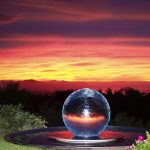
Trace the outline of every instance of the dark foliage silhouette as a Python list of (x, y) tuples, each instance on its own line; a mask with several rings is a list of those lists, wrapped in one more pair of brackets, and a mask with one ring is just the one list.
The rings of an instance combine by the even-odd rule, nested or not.
[[(19, 83), (10, 82), (5, 85), (0, 85), (0, 104), (4, 105), (5, 104), (11, 104), (15, 105), (22, 104), (23, 108), (27, 111), (31, 112), (32, 113), (41, 115), (45, 118), (48, 123), (47, 125), (50, 126), (54, 126), (63, 125), (63, 123), (61, 117), (61, 110), (64, 102), (68, 95), (74, 91), (74, 90), (71, 89), (63, 91), (56, 91), (52, 93), (32, 93), (29, 91), (25, 89), (21, 89), (19, 85)], [(99, 90), (107, 99), (110, 105), (111, 109), (111, 117), (114, 118), (119, 113), (126, 113), (125, 118), (132, 118), (131, 120), (137, 121), (137, 124), (143, 121), (146, 122), (150, 120), (149, 113), (150, 115), (150, 93), (143, 93), (135, 89), (128, 87), (124, 87), (126, 88), (120, 88), (122, 89), (115, 91), (111, 91), (113, 90), (109, 88), (104, 92), (101, 91), (103, 90)], [(134, 120), (132, 117), (129, 116), (134, 116)]]

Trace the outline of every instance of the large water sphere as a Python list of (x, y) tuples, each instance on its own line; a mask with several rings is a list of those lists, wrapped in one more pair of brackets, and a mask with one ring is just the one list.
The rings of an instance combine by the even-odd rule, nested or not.
[(65, 102), (64, 103), (62, 111), (62, 115), (64, 123), (67, 129), (71, 132), (72, 132), (75, 137), (80, 138), (91, 138), (98, 137), (98, 136), (101, 132), (105, 130), (105, 129), (108, 125), (110, 118), (110, 108), (108, 103), (106, 99), (102, 94), (97, 91), (88, 88), (84, 88), (76, 91), (69, 95)]

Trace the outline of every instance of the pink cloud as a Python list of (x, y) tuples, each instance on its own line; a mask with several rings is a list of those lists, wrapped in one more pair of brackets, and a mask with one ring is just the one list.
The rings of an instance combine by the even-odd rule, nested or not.
[[(16, 42), (16, 46), (16, 47), (13, 48), (8, 46), (8, 48), (2, 49), (1, 47), (0, 53), (0, 57), (4, 59), (8, 57), (16, 59), (16, 57), (19, 58), (30, 58), (35, 57), (39, 58), (62, 57), (88, 57), (92, 58), (93, 57), (121, 59), (126, 59), (139, 58), (137, 59), (149, 58), (150, 56), (149, 46), (145, 46), (143, 45), (139, 46), (133, 45), (128, 45), (128, 42), (134, 41), (132, 42), (146, 41), (150, 41), (150, 39), (148, 38), (117, 38), (90, 38), (78, 38), (52, 37), (34, 37), (30, 36), (28, 37), (1, 38), (0, 41), (15, 42)], [(20, 43), (21, 41), (22, 43), (26, 42), (26, 45), (22, 46), (21, 45), (17, 46), (17, 42), (18, 43)], [(120, 41), (125, 41), (124, 44), (120, 44)], [(119, 42), (119, 44), (115, 43)]]
[(22, 19), (23, 18), (23, 14), (21, 13), (13, 13), (4, 12), (0, 13), (0, 25), (13, 23), (17, 21)]
[[(18, 1), (20, 0), (14, 0), (12, 4), (10, 0), (8, 0), (16, 9), (20, 7), (27, 8), (25, 9), (30, 10), (28, 14), (28, 11), (25, 12), (26, 14), (27, 19), (42, 20), (64, 21), (67, 21), (72, 22), (70, 21), (79, 22), (95, 20), (112, 20), (110, 19), (119, 20), (150, 20), (149, 14), (150, 14), (149, 2), (145, 3), (139, 3), (139, 5), (136, 5), (131, 2), (127, 2), (130, 7), (126, 7), (126, 4), (122, 3), (116, 4), (118, 3), (108, 3), (105, 1), (96, 1), (98, 0), (90, 1), (81, 1), (74, 3), (73, 3), (69, 1), (56, 0), (58, 1), (52, 0), (48, 1), (36, 0), (31, 0), (33, 1), (27, 0)], [(36, 11), (31, 11), (31, 9), (35, 10)], [(133, 6), (134, 8), (134, 14), (133, 11)]]

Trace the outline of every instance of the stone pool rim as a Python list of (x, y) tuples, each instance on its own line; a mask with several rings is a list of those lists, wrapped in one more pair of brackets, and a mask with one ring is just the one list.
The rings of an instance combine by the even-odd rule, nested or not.
[[(28, 130), (20, 131), (5, 135), (4, 138), (6, 141), (14, 144), (25, 146), (30, 146), (34, 147), (45, 148), (60, 149), (60, 146), (48, 145), (41, 145), (31, 144), (27, 144), (19, 142), (13, 140), (13, 137), (18, 136), (16, 135), (30, 134), (38, 132), (50, 131), (50, 132), (58, 130), (56, 131), (68, 130), (63, 126), (60, 127), (56, 127), (42, 128)], [(132, 132), (136, 132), (140, 133), (140, 132), (142, 133), (150, 130), (146, 128), (141, 128), (125, 126), (109, 126), (105, 129), (108, 131), (115, 131)], [(97, 150), (96, 149), (104, 150), (103, 149), (109, 150), (117, 148), (115, 149), (118, 150), (122, 150), (127, 148), (127, 146), (104, 146), (102, 147), (89, 147), (89, 148)], [(83, 149), (87, 148), (88, 150), (88, 147), (83, 147), (77, 146), (77, 147), (69, 145), (70, 146), (61, 147), (61, 149), (72, 149), (74, 147), (76, 149), (80, 148)]]

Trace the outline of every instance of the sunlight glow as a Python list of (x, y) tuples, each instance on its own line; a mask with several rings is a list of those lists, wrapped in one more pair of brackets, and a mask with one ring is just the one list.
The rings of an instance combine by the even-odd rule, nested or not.
[(105, 117), (103, 116), (88, 117), (81, 117), (73, 115), (66, 115), (63, 117), (67, 120), (78, 123), (87, 124), (91, 124), (100, 122), (104, 122), (105, 121)]

